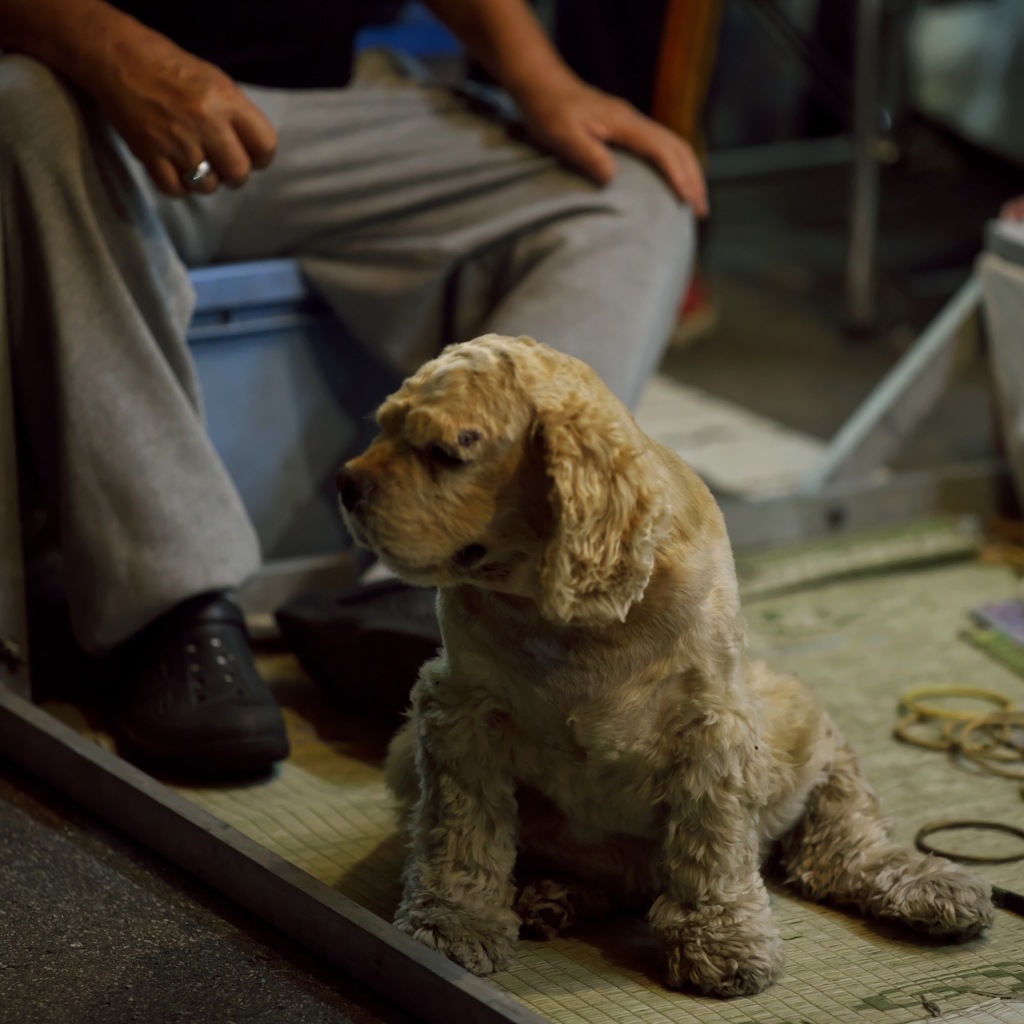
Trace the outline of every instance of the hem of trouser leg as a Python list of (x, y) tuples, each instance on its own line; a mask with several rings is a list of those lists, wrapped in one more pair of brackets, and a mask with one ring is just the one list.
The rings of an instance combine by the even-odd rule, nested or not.
[(89, 656), (100, 657), (108, 654), (137, 635), (142, 631), (190, 600), (207, 595), (225, 594), (231, 599), (237, 589), (252, 576), (252, 571), (231, 582), (215, 583), (197, 588), (159, 602), (130, 621), (122, 621), (104, 630), (97, 628), (85, 629), (72, 618), (72, 628), (76, 641)]

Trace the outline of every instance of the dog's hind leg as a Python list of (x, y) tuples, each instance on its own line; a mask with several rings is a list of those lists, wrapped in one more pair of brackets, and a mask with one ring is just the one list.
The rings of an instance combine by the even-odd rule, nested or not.
[(825, 781), (810, 793), (803, 818), (782, 841), (782, 861), (790, 883), (809, 899), (854, 905), (877, 918), (895, 921), (930, 934), (970, 939), (992, 924), (994, 916), (988, 884), (945, 859), (902, 848), (890, 842), (887, 824), (875, 795), (861, 771), (857, 757), (846, 743), (839, 745)]
[[(618, 834), (608, 835), (595, 844), (580, 842), (574, 835), (564, 815), (554, 802), (532, 787), (520, 786), (516, 793), (519, 816), (519, 840), (520, 854), (517, 864), (518, 883), (521, 890), (535, 879), (557, 880), (574, 879), (595, 893), (600, 892), (615, 909), (647, 909), (663, 885), (659, 849), (655, 842)], [(594, 907), (601, 901), (595, 897)]]
[(523, 927), (548, 939), (554, 938), (561, 930), (607, 916), (611, 908), (611, 901), (603, 890), (589, 883), (566, 876), (562, 877), (539, 877), (528, 880), (519, 889), (514, 908), (522, 921)]
[(653, 844), (625, 836), (613, 836), (595, 845), (581, 843), (574, 837), (566, 819), (555, 803), (531, 787), (520, 787), (517, 792), (520, 821), (520, 855), (517, 865), (517, 893), (515, 909), (526, 929), (550, 939), (566, 928), (607, 916), (613, 910), (646, 911), (660, 886), (657, 851)]

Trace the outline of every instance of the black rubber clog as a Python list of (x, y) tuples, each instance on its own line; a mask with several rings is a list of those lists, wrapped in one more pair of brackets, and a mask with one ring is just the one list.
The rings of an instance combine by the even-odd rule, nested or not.
[(244, 617), (237, 605), (221, 593), (189, 600), (133, 638), (129, 657), (134, 681), (129, 685), (119, 721), (118, 750), (124, 757), (144, 767), (171, 774), (225, 778), (266, 772), (273, 763), (288, 756), (289, 747), (284, 720), (266, 682), (258, 675), (250, 651)]

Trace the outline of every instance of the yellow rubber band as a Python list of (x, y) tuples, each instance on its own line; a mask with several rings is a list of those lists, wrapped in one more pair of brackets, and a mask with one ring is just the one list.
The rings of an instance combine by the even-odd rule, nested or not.
[(945, 735), (945, 729), (941, 739), (932, 740), (912, 734), (909, 730), (915, 724), (926, 721), (925, 717), (916, 712), (912, 712), (899, 720), (894, 729), (894, 735), (899, 739), (910, 744), (932, 750), (945, 751), (951, 751), (958, 745), (953, 739)]
[(1013, 703), (1010, 699), (995, 691), (979, 688), (950, 685), (951, 686), (929, 686), (916, 688), (909, 691), (901, 698), (900, 705), (921, 717), (929, 717), (947, 720), (970, 722), (980, 717), (976, 710), (971, 711), (952, 709), (918, 703), (922, 698), (933, 697), (957, 697), (983, 700), (995, 704), (1004, 712), (1013, 710)]
[[(1006, 741), (1006, 733), (1014, 726), (1024, 727), (1024, 714), (1017, 712), (1000, 712), (981, 718), (964, 726), (958, 738), (958, 744), (965, 757), (997, 775), (1024, 781), (1024, 750), (1009, 746)], [(988, 730), (990, 742), (972, 740), (972, 734), (982, 729)], [(1002, 766), (1014, 761), (1021, 766), (1016, 770)]]

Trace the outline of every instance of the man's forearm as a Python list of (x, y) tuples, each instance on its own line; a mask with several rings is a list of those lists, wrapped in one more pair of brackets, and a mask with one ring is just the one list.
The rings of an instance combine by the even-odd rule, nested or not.
[(101, 76), (130, 50), (138, 48), (141, 43), (173, 45), (166, 39), (102, 0), (0, 0), (0, 50), (23, 53), (36, 58), (94, 95), (101, 87)]
[(458, 35), (474, 55), (514, 97), (523, 113), (526, 125), (539, 142), (600, 183), (607, 183), (616, 176), (616, 162), (609, 146), (623, 146), (649, 161), (664, 174), (677, 196), (691, 203), (700, 216), (707, 213), (706, 189), (699, 164), (689, 145), (665, 127), (657, 124), (624, 101), (586, 85), (561, 59), (525, 0), (425, 0), (435, 13)]
[[(181, 197), (188, 188), (210, 193), (222, 182), (237, 187), (244, 183), (252, 169), (266, 167), (276, 151), (276, 133), (267, 118), (222, 70), (186, 52), (171, 40), (101, 0), (0, 0), (0, 50), (29, 54), (65, 76), (96, 99), (104, 113), (163, 192)], [(195, 180), (194, 171), (211, 164), (213, 171)]]
[(517, 99), (530, 98), (542, 91), (558, 90), (579, 84), (579, 80), (565, 64), (553, 46), (525, 0), (427, 0), (428, 5), (453, 31), (492, 75)]

